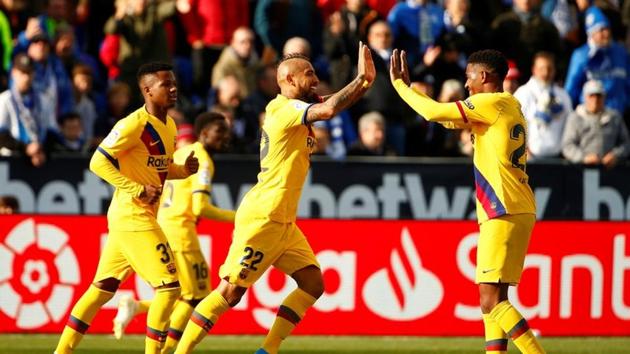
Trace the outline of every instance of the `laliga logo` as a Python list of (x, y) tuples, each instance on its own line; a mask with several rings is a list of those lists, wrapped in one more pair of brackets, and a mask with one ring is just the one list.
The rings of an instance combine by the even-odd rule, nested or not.
[(12, 229), (0, 245), (0, 312), (15, 320), (15, 325), (21, 329), (36, 329), (51, 322), (58, 322), (63, 319), (71, 304), (75, 287), (80, 281), (79, 267), (75, 254), (67, 243), (69, 236), (61, 229), (51, 224), (35, 224), (34, 219), (26, 219)]
[[(363, 289), (363, 298), (368, 308), (377, 315), (390, 320), (416, 320), (429, 314), (440, 305), (443, 295), (443, 287), (438, 278), (431, 272), (423, 268), (420, 257), (407, 228), (403, 228), (401, 235), (401, 244), (413, 273), (411, 280), (405, 269), (398, 250), (394, 249), (390, 255), (391, 269), (395, 279), (391, 279), (386, 268), (381, 269), (368, 278)], [(394, 284), (398, 284), (402, 293), (401, 302), (397, 297)]]

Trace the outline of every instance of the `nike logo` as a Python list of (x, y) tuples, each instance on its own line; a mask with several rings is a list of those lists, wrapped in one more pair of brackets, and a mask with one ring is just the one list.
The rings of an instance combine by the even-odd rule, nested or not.
[(496, 269), (490, 269), (486, 270), (482, 270), (483, 275), (484, 274), (495, 270)]
[(150, 142), (150, 146), (154, 146), (158, 144), (159, 142), (160, 144), (160, 140), (156, 140), (158, 141), (154, 141)]

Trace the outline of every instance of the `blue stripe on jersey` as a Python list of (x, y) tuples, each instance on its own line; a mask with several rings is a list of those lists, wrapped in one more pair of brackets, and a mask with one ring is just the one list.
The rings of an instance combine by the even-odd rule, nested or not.
[(164, 143), (161, 138), (159, 134), (152, 125), (148, 122), (147, 121), (145, 128), (149, 133), (153, 139), (154, 142), (158, 140), (157, 146), (161, 155), (165, 155), (166, 153)]
[(97, 148), (97, 152), (98, 151), (104, 155), (114, 166), (116, 169), (120, 170), (118, 160), (114, 158), (105, 150), (101, 147), (100, 146)]
[(477, 168), (478, 167), (474, 166), (474, 171), (476, 188), (476, 192), (477, 198), (480, 202), (489, 218), (493, 218), (507, 214), (507, 212), (503, 204), (502, 204), (493, 188), (490, 184)]
[(307, 121), (306, 116), (307, 118), (307, 113), (311, 106), (315, 104), (313, 103), (314, 104), (309, 104), (304, 111), (301, 121), (303, 125), (305, 125), (310, 124)]

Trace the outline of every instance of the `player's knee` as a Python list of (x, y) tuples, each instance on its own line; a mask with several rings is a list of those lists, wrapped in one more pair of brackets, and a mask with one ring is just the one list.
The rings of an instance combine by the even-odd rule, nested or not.
[(194, 308), (204, 299), (202, 298), (199, 298), (197, 299), (182, 300), (184, 299), (181, 300), (184, 301), (192, 307)]
[(114, 293), (117, 291), (121, 281), (115, 278), (107, 278), (95, 282), (92, 284), (96, 287), (102, 290), (109, 292)]
[(480, 297), (480, 305), (482, 313), (487, 314), (491, 312), (494, 307), (498, 304), (498, 300), (496, 297), (485, 294), (481, 294)]
[(299, 288), (307, 293), (317, 299), (324, 293), (324, 286), (323, 277), (319, 276), (320, 277), (315, 277), (308, 279), (308, 281), (303, 282), (300, 284), (298, 284)]
[(221, 294), (231, 308), (237, 305), (247, 290), (247, 288), (236, 285), (230, 283), (225, 280), (223, 280), (215, 290), (220, 294)]

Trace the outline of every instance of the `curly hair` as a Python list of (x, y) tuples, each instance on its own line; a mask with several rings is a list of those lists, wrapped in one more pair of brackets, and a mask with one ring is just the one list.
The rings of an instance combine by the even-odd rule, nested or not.
[(484, 66), (491, 71), (489, 72), (496, 73), (499, 77), (501, 82), (504, 80), (507, 74), (509, 68), (508, 63), (504, 55), (500, 51), (489, 49), (477, 51), (471, 54), (468, 59), (468, 64), (479, 64)]

